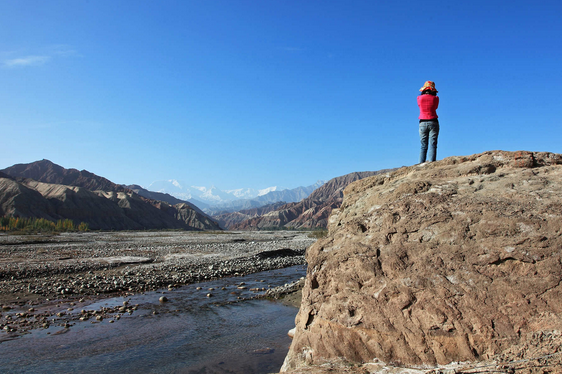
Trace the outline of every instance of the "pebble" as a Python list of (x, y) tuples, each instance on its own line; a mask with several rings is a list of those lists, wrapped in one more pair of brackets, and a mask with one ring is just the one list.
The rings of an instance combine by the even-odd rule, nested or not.
[[(57, 308), (64, 308), (66, 312), (59, 311), (43, 312), (35, 316), (27, 314), (37, 310), (29, 306), (24, 316), (0, 315), (2, 329), (10, 321), (9, 328), (30, 329), (50, 326), (50, 318), (56, 316), (61, 324), (71, 321), (105, 318), (117, 321), (117, 317), (111, 319), (109, 314), (133, 312), (136, 308), (129, 307), (127, 300), (123, 301), (123, 307), (103, 308), (98, 311), (88, 311), (83, 309), (78, 313), (71, 313), (77, 301), (81, 303), (98, 295), (105, 297), (124, 296), (165, 289), (171, 291), (186, 284), (277, 269), (304, 263), (304, 255), (258, 259), (257, 253), (286, 247), (304, 254), (304, 249), (316, 241), (307, 237), (307, 233), (243, 233), (244, 241), (232, 242), (232, 234), (225, 232), (220, 235), (183, 233), (163, 233), (156, 236), (144, 232), (120, 233), (94, 233), (86, 242), (82, 235), (69, 233), (62, 238), (37, 236), (38, 240), (45, 240), (46, 254), (38, 254), (33, 244), (20, 244), (29, 241), (28, 237), (20, 239), (16, 236), (0, 237), (0, 251), (1, 256), (12, 250), (9, 243), (16, 243), (26, 258), (25, 262), (1, 262), (0, 273), (4, 275), (1, 295), (23, 295), (23, 301), (13, 302), (19, 308), (27, 303), (31, 294), (34, 306), (50, 300), (56, 302)], [(123, 255), (158, 258), (158, 261), (140, 266), (134, 264), (121, 268), (93, 259)], [(61, 248), (65, 251), (71, 250), (76, 262), (55, 261)], [(13, 307), (5, 303), (0, 305), (3, 312), (11, 311)], [(247, 289), (244, 282), (232, 285), (239, 290)], [(178, 253), (180, 257), (166, 258), (168, 253)], [(63, 247), (57, 242), (64, 239)], [(220, 287), (224, 291), (233, 287)], [(150, 247), (150, 255), (145, 249)], [(209, 289), (207, 295), (213, 296)], [(240, 295), (239, 291), (231, 294)], [(88, 247), (88, 251), (80, 250)]]
[(159, 300), (162, 304), (163, 303), (168, 301), (168, 298), (164, 296), (163, 296), (159, 298)]

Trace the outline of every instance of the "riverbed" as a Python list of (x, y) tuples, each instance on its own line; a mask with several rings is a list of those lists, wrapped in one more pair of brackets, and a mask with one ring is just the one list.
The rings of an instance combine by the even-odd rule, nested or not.
[(132, 294), (225, 277), (237, 276), (296, 265), (304, 264), (304, 252), (315, 240), (303, 232), (282, 231), (264, 232), (221, 232), (151, 231), (136, 232), (100, 232), (24, 235), (12, 235), (0, 234), (0, 307), (26, 304), (32, 306), (54, 300), (77, 300), (85, 298)]
[(0, 373), (102, 373), (106, 372), (137, 373), (239, 373), (252, 374), (278, 372), (291, 341), (286, 332), (294, 327), (295, 307), (259, 298), (276, 287), (296, 281), (305, 275), (304, 251), (316, 240), (301, 232), (215, 232), (148, 231), (144, 232), (95, 232), (52, 235), (0, 235)]
[[(297, 308), (274, 301), (253, 298), (264, 291), (253, 291), (266, 284), (268, 288), (282, 286), (297, 280), (305, 275), (306, 266), (301, 265), (288, 268), (262, 272), (241, 277), (226, 278), (180, 287), (172, 291), (160, 290), (137, 295), (104, 299), (69, 308), (65, 303), (59, 303), (57, 311), (64, 312), (66, 317), (88, 310), (110, 309), (124, 304), (136, 306), (135, 312), (122, 314), (119, 319), (114, 318), (120, 313), (108, 315), (102, 320), (92, 319), (84, 321), (67, 319), (72, 321), (69, 327), (53, 325), (46, 329), (36, 329), (25, 335), (9, 337), (5, 334), (0, 343), (0, 368), (2, 373), (95, 373), (116, 372), (120, 373), (259, 374), (278, 372), (290, 345), (290, 340), (287, 333), (294, 325)], [(9, 312), (14, 315), (21, 311), (14, 309)], [(167, 302), (159, 301), (166, 296)]]

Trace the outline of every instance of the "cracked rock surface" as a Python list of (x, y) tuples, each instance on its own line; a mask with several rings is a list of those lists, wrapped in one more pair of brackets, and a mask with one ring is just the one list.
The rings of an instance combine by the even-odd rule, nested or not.
[[(329, 363), (342, 362), (351, 365), (372, 365), (380, 361), (395, 368), (430, 369), (453, 363), (496, 363), (499, 369), (504, 362), (534, 358), (526, 356), (553, 354), (557, 364), (543, 366), (545, 373), (560, 373), (562, 314), (562, 155), (549, 153), (491, 151), (466, 157), (450, 157), (437, 162), (401, 168), (394, 172), (357, 181), (346, 188), (342, 207), (334, 211), (329, 220), (329, 236), (318, 241), (306, 252), (308, 267), (301, 308), (296, 319), (296, 334), (281, 372), (323, 372)], [(517, 373), (531, 373), (535, 369), (516, 368)], [(537, 339), (538, 334), (550, 336), (548, 340)]]

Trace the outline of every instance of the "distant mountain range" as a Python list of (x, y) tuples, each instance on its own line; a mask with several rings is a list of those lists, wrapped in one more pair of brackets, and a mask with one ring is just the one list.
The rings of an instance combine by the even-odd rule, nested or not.
[(312, 192), (325, 183), (325, 182), (319, 180), (316, 184), (305, 187), (298, 187), (294, 189), (287, 189), (279, 191), (272, 191), (268, 193), (252, 199), (244, 199), (221, 203), (203, 209), (204, 212), (212, 216), (215, 216), (224, 213), (233, 212), (243, 210), (249, 210), (258, 208), (281, 202), (287, 203), (294, 202), (298, 202), (309, 196)]
[[(18, 164), (0, 171), (0, 215), (43, 218), (52, 220), (65, 219), (88, 223), (91, 229), (121, 230), (126, 229), (172, 229), (215, 230), (220, 228), (234, 230), (253, 230), (286, 228), (297, 229), (325, 228), (331, 211), (340, 207), (345, 187), (354, 181), (370, 176), (388, 172), (395, 169), (366, 172), (357, 172), (334, 178), (327, 182), (320, 181), (311, 186), (280, 190), (274, 187), (261, 190), (245, 189), (222, 191), (214, 187), (183, 187), (177, 180), (154, 182), (150, 188), (159, 188), (158, 192), (135, 185), (119, 185), (85, 170), (66, 169), (46, 159), (29, 164)], [(189, 196), (193, 202), (193, 196), (206, 200), (210, 205), (197, 200), (202, 205), (198, 206), (181, 198)]]
[[(327, 224), (328, 218), (332, 210), (340, 207), (343, 200), (343, 191), (350, 183), (370, 176), (387, 173), (395, 169), (385, 169), (385, 170), (366, 172), (356, 172), (332, 179), (314, 191), (306, 198), (299, 202), (290, 203), (275, 207), (271, 210), (265, 209), (261, 212), (244, 211), (219, 215), (212, 217), (220, 222), (224, 228), (232, 230), (254, 230), (288, 228), (295, 229), (301, 229), (326, 228)], [(244, 219), (240, 219), (242, 214), (248, 218)]]
[(186, 201), (193, 199), (201, 201), (209, 205), (242, 199), (250, 199), (267, 194), (278, 189), (278, 187), (271, 187), (264, 189), (258, 190), (250, 188), (243, 188), (232, 190), (221, 190), (213, 186), (209, 187), (195, 186), (190, 186), (183, 182), (174, 179), (165, 181), (155, 181), (148, 186), (147, 190), (166, 193)]
[[(0, 216), (6, 215), (30, 218), (45, 218), (51, 220), (70, 219), (76, 222), (87, 222), (91, 229), (120, 230), (141, 229), (168, 229), (213, 230), (220, 229), (218, 224), (190, 203), (173, 201), (167, 196), (146, 197), (125, 186), (119, 185), (85, 170), (66, 169), (47, 160), (43, 160), (28, 164), (18, 164), (0, 171)], [(171, 202), (164, 202), (164, 197)]]
[(317, 188), (324, 184), (324, 181), (319, 181), (310, 186), (303, 187), (299, 187), (292, 189), (281, 189), (276, 186), (263, 189), (258, 189), (246, 188), (231, 190), (221, 190), (213, 186), (209, 188), (205, 187), (188, 186), (176, 180), (170, 180), (166, 181), (156, 181), (147, 187), (147, 190), (168, 194), (182, 200), (191, 202), (199, 207), (206, 213), (212, 215), (227, 212), (237, 211), (243, 209), (250, 209), (281, 201), (288, 202), (296, 202), (305, 198)]
[(236, 226), (245, 221), (258, 217), (262, 216), (268, 213), (276, 210), (286, 205), (286, 202), (278, 202), (254, 208), (241, 210), (240, 211), (223, 213), (211, 216), (212, 218), (218, 222), (221, 228), (226, 229)]

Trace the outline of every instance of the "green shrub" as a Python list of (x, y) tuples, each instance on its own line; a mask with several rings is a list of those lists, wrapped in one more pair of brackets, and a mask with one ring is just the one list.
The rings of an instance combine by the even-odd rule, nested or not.
[(84, 222), (81, 222), (79, 226), (78, 225), (78, 230), (81, 231), (86, 232), (84, 231), (89, 231), (89, 224)]
[(28, 218), (4, 216), (0, 218), (0, 230), (5, 231), (16, 232), (58, 232), (81, 231), (89, 231), (89, 224), (82, 222), (76, 227), (73, 221), (69, 219), (59, 220), (55, 222), (42, 218)]

